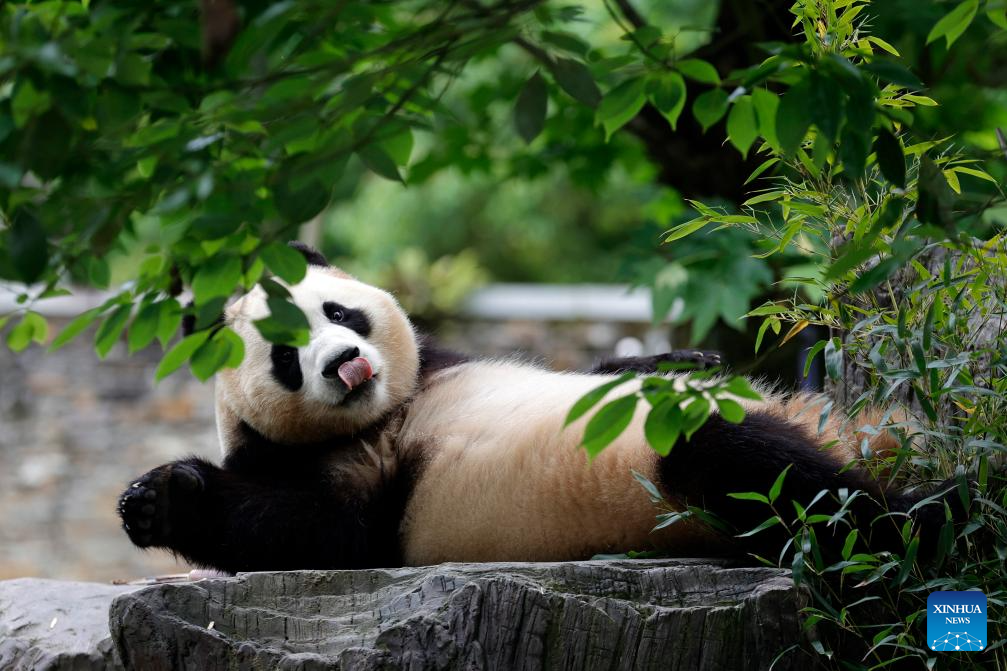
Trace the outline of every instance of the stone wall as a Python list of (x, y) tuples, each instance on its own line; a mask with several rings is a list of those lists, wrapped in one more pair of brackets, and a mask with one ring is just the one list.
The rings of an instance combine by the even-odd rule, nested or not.
[[(98, 360), (86, 334), (58, 352), (49, 354), (36, 345), (17, 355), (0, 345), (0, 579), (27, 576), (105, 581), (181, 571), (187, 568), (162, 552), (143, 553), (133, 548), (121, 531), (115, 509), (116, 497), (131, 479), (162, 462), (193, 454), (216, 459), (218, 451), (213, 421), (212, 383), (202, 384), (181, 370), (155, 386), (153, 379), (160, 352), (158, 346), (128, 357), (122, 343), (103, 361)], [(477, 354), (497, 356), (518, 352), (557, 368), (579, 368), (606, 354), (625, 336), (645, 338), (646, 325), (471, 321), (437, 333), (447, 345)], [(51, 330), (57, 333), (62, 324), (52, 319)]]
[(168, 555), (135, 551), (119, 528), (115, 507), (118, 495), (133, 477), (162, 462), (190, 454), (213, 457), (217, 455), (211, 384), (203, 385), (186, 373), (175, 374), (155, 386), (153, 374), (160, 354), (156, 348), (127, 357), (124, 346), (117, 346), (105, 361), (99, 361), (86, 337), (51, 355), (36, 345), (17, 355), (0, 346), (0, 578), (28, 576), (107, 580), (183, 570)]

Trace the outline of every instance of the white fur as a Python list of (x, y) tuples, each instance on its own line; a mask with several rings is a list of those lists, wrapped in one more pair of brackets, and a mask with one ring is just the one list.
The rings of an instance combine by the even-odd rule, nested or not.
[[(272, 377), (271, 346), (259, 333), (252, 322), (269, 315), (266, 292), (257, 286), (227, 309), (227, 323), (245, 342), (245, 358), (238, 369), (224, 370), (218, 375), (216, 388), (218, 432), (226, 455), (236, 440), (235, 426), (242, 419), (268, 438), (287, 443), (312, 442), (362, 429), (407, 400), (415, 389), (418, 360), (416, 337), (406, 316), (390, 294), (349, 277), (333, 269), (310, 266), (303, 281), (288, 288), (294, 302), (307, 317), (310, 329), (309, 343), (297, 351), (303, 379), (302, 387), (294, 392), (285, 389)], [(349, 347), (355, 346), (368, 361), (374, 374), (368, 402), (342, 406), (347, 390), (336, 380), (323, 378), (322, 372), (326, 365)], [(371, 332), (366, 338), (341, 324), (330, 322), (321, 305), (329, 301), (366, 312), (371, 324)]]

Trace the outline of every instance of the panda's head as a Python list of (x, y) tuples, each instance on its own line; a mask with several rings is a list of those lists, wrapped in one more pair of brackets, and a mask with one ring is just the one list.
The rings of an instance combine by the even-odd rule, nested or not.
[(271, 440), (285, 444), (305, 443), (357, 432), (382, 418), (409, 398), (415, 389), (419, 363), (417, 338), (405, 313), (389, 293), (361, 282), (328, 264), (318, 252), (306, 247), (295, 245), (308, 258), (308, 270), (302, 282), (288, 287), (294, 303), (303, 311), (310, 325), (310, 338), (306, 346), (294, 347), (273, 344), (262, 337), (253, 322), (269, 315), (266, 292), (258, 286), (226, 308), (225, 321), (245, 342), (245, 356), (239, 368), (222, 370), (217, 377), (217, 423), (225, 453), (231, 449), (238, 423), (242, 421)]

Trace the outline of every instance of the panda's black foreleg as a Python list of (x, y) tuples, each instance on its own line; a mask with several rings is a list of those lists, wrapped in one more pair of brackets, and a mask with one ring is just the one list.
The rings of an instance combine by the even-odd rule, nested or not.
[[(680, 440), (660, 462), (659, 476), (667, 494), (689, 505), (705, 509), (732, 525), (740, 534), (754, 529), (774, 515), (772, 510), (762, 502), (733, 498), (729, 494), (749, 492), (767, 495), (781, 472), (790, 465), (774, 507), (789, 525), (796, 516), (794, 502), (806, 507), (824, 488), (831, 493), (821, 498), (809, 512), (832, 514), (840, 508), (838, 495), (841, 489), (861, 492), (846, 505), (853, 522), (873, 551), (886, 550), (902, 553), (904, 546), (900, 530), (911, 506), (922, 498), (886, 490), (867, 473), (855, 468), (846, 470), (802, 428), (770, 413), (750, 411), (741, 424), (733, 424), (714, 414), (688, 441)], [(732, 541), (737, 551), (754, 553), (774, 561), (791, 535), (785, 525), (777, 524), (751, 536), (735, 537)], [(944, 520), (944, 509), (938, 500), (937, 505), (926, 505), (911, 514), (921, 537), (921, 555), (932, 546)], [(834, 562), (850, 528), (839, 523), (830, 527), (817, 525), (816, 535), (821, 551)], [(955, 505), (956, 496), (946, 497), (956, 515), (961, 515), (960, 504)]]
[(351, 568), (376, 563), (375, 553), (383, 553), (387, 561), (394, 563), (390, 548), (376, 548), (370, 542), (367, 513), (357, 505), (340, 502), (324, 480), (293, 486), (264, 482), (235, 471), (223, 469), (202, 459), (191, 458), (160, 466), (132, 482), (120, 498), (119, 509), (124, 528), (134, 544), (142, 548), (156, 547), (170, 550), (196, 565), (229, 572), (318, 568)]
[(698, 350), (675, 350), (652, 356), (630, 357), (612, 357), (603, 359), (585, 372), (596, 374), (602, 374), (621, 373), (629, 371), (646, 374), (659, 373), (661, 364), (689, 364), (695, 369), (702, 370), (722, 365), (721, 355), (717, 352)]

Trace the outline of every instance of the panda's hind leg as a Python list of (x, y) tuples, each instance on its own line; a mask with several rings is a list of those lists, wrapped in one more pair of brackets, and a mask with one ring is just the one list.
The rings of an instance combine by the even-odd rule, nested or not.
[[(679, 440), (668, 455), (659, 461), (658, 474), (666, 494), (678, 503), (705, 509), (735, 528), (737, 535), (752, 530), (771, 517), (774, 513), (766, 503), (732, 497), (732, 493), (754, 492), (766, 496), (785, 467), (790, 467), (774, 507), (788, 524), (796, 518), (793, 502), (807, 507), (823, 489), (828, 491), (809, 512), (831, 514), (839, 509), (839, 491), (844, 488), (850, 494), (861, 491), (846, 505), (853, 521), (873, 550), (901, 551), (903, 547), (900, 529), (910, 508), (920, 498), (889, 490), (860, 468), (846, 468), (842, 452), (823, 448), (802, 424), (765, 410), (752, 410), (740, 424), (733, 424), (714, 414), (688, 441)], [(791, 534), (784, 525), (778, 524), (750, 536), (734, 537), (733, 542), (740, 553), (753, 553), (774, 561)], [(843, 543), (849, 529), (840, 523), (826, 528), (823, 524), (816, 527), (816, 536), (822, 549), (832, 557)], [(914, 512), (913, 516), (920, 526), (928, 527), (943, 524), (943, 506), (927, 506)], [(938, 529), (923, 528), (919, 531), (929, 539), (936, 535)]]
[(610, 357), (601, 360), (585, 372), (596, 374), (608, 374), (628, 372), (634, 372), (644, 374), (653, 374), (662, 372), (662, 364), (685, 364), (689, 368), (703, 370), (722, 365), (721, 355), (717, 352), (700, 350), (675, 350), (651, 356), (627, 357)]

